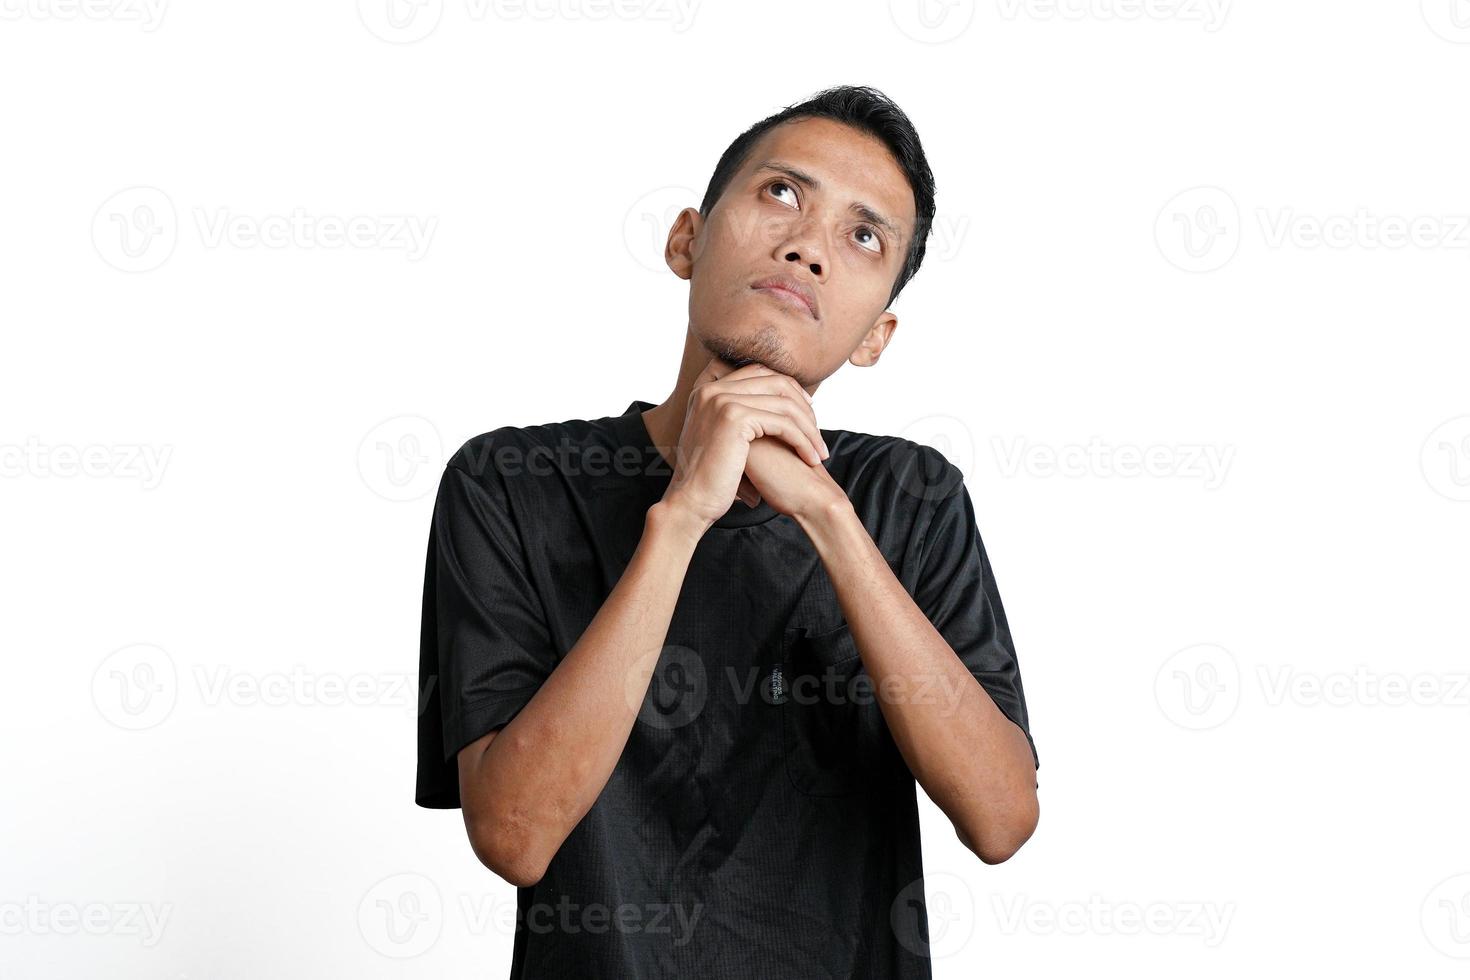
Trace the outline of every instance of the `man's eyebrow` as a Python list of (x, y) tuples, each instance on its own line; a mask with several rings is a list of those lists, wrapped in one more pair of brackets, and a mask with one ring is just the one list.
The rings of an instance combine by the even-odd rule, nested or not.
[[(767, 170), (777, 172), (789, 177), (794, 181), (815, 191), (822, 190), (822, 184), (817, 178), (787, 163), (775, 159), (764, 162), (755, 168), (756, 172)], [(855, 202), (850, 206), (850, 210), (869, 222), (884, 228), (896, 239), (902, 239), (902, 232), (895, 223), (864, 202)]]

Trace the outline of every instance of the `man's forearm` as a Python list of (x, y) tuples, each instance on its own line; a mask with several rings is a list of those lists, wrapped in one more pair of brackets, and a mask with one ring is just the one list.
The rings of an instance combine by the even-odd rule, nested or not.
[(998, 707), (899, 582), (846, 498), (797, 518), (824, 562), (893, 738), (918, 782), (950, 819), (963, 843), (989, 864), (1006, 859), (1031, 836), (1038, 818), (1034, 762), (1025, 734)]
[(660, 655), (690, 560), (705, 528), (700, 521), (662, 501), (648, 509), (643, 535), (627, 567), (590, 624), (524, 708), (492, 739), (462, 787), (463, 804), (472, 839), (519, 869), (517, 878), (537, 879), (565, 840), (598, 798), (624, 749)]

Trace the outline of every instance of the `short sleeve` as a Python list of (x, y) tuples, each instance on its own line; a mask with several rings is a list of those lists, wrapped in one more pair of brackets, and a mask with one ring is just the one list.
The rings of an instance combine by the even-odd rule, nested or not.
[(1019, 666), (997, 585), (976, 522), (974, 511), (961, 471), (936, 451), (926, 447), (926, 470), (940, 475), (924, 482), (933, 500), (920, 551), (920, 571), (914, 600), (1006, 716), (1023, 730), (1032, 751), (1036, 769), (1040, 762), (1031, 733)]
[(433, 511), (424, 578), (419, 667), (418, 771), (415, 799), (420, 806), (443, 808), (459, 807), (456, 753), (469, 743), (509, 723), (551, 673), (558, 660), (540, 597), (527, 571), (522, 545), (500, 474), (490, 466), (478, 477), (457, 467), (452, 459), (441, 477)]

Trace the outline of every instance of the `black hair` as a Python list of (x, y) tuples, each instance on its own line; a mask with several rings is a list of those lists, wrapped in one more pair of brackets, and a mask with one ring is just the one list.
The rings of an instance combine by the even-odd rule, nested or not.
[(712, 175), (700, 208), (701, 215), (707, 217), (733, 177), (745, 163), (754, 144), (766, 132), (782, 123), (801, 118), (827, 118), (853, 126), (880, 139), (888, 148), (908, 180), (915, 202), (915, 226), (906, 257), (887, 301), (890, 305), (921, 265), (934, 216), (934, 179), (916, 131), (908, 116), (885, 94), (870, 86), (836, 86), (822, 91), (803, 102), (788, 107), (756, 123), (735, 139), (723, 153)]

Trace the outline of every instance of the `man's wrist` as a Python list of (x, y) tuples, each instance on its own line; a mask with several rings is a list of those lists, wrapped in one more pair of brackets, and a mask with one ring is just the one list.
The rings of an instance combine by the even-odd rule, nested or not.
[(856, 519), (856, 513), (850, 499), (841, 491), (834, 495), (825, 497), (811, 505), (793, 513), (793, 519), (811, 536), (816, 532), (824, 532), (847, 520)]
[(670, 500), (663, 499), (648, 507), (646, 518), (646, 528), (673, 535), (686, 540), (692, 545), (697, 544), (712, 523)]

